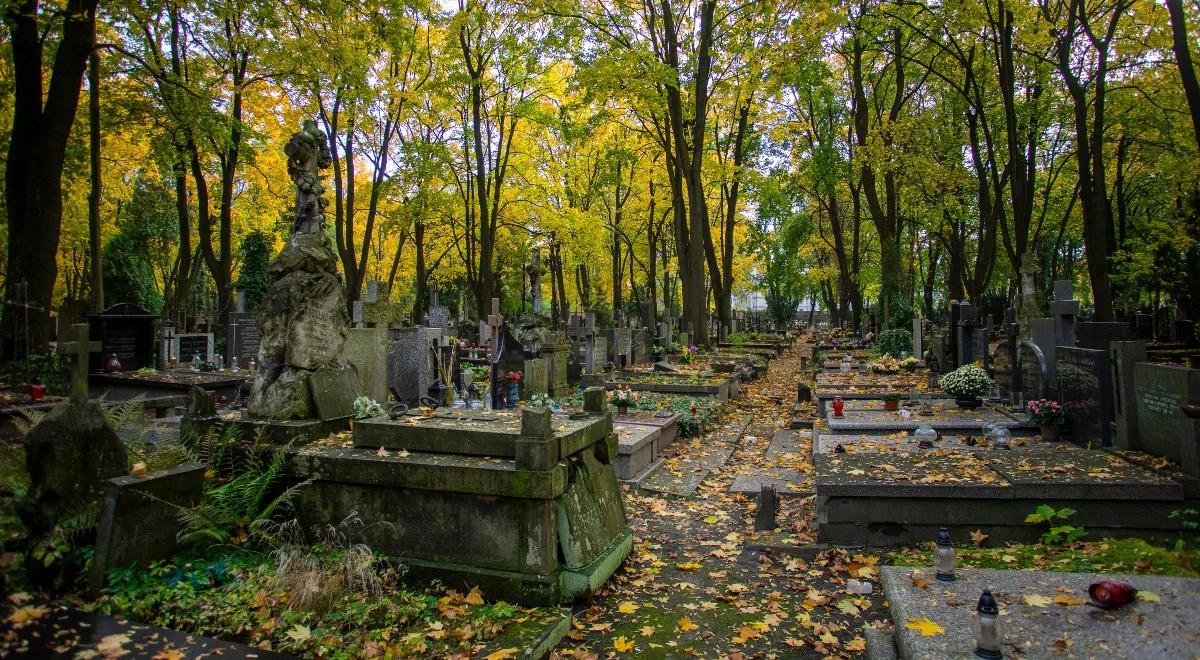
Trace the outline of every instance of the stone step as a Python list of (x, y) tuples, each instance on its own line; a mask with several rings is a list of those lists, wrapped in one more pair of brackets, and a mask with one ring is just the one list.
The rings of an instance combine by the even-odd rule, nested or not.
[(628, 478), (618, 478), (621, 484), (629, 486), (633, 492), (638, 492), (643, 489), (643, 485), (659, 471), (660, 471), (665, 463), (665, 459), (660, 457), (644, 466), (638, 473)]
[(612, 463), (618, 479), (624, 481), (628, 480), (642, 471), (657, 458), (658, 454), (656, 450), (658, 445), (656, 440), (661, 434), (661, 429), (644, 425), (616, 423), (613, 428), (618, 438), (618, 454)]

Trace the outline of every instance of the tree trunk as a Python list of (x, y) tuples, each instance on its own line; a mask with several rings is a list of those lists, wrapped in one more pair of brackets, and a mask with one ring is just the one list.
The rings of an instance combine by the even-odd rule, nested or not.
[(62, 220), (62, 178), (66, 148), (77, 110), (86, 63), (94, 44), (97, 0), (67, 0), (61, 36), (50, 69), (50, 82), (44, 85), (44, 62), (38, 0), (20, 0), (9, 5), (5, 14), (11, 42), (13, 93), (13, 110), (10, 142), (5, 170), (5, 190), (8, 219), (8, 249), (5, 284), (5, 300), (16, 301), (22, 294), (31, 308), (20, 310), (10, 306), (4, 309), (4, 358), (14, 359), (18, 340), (27, 351), (44, 352), (50, 338), (49, 316), (57, 273), (57, 254)]
[(89, 57), (88, 76), (89, 98), (89, 140), (90, 188), (88, 210), (91, 304), (93, 313), (100, 313), (104, 308), (103, 274), (100, 207), (102, 190), (101, 151), (101, 128), (100, 58), (98, 50), (93, 49)]
[(1182, 0), (1165, 0), (1171, 17), (1173, 49), (1189, 108), (1198, 150), (1200, 150), (1200, 88), (1193, 62), (1186, 25), (1186, 17), (1182, 4)]

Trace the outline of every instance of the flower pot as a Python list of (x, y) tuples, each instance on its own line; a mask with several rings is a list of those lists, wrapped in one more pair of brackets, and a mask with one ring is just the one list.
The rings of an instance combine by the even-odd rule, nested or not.
[(1057, 424), (1044, 424), (1040, 426), (1040, 435), (1042, 440), (1051, 441), (1055, 441), (1060, 439), (1060, 431)]
[(899, 400), (884, 400), (884, 409), (887, 411), (897, 411), (899, 408)]
[(628, 412), (628, 407), (626, 406), (622, 406), (618, 405), (617, 410), (619, 415), (626, 415)]
[(964, 409), (975, 409), (982, 405), (982, 400), (978, 398), (956, 398), (955, 402), (958, 407)]

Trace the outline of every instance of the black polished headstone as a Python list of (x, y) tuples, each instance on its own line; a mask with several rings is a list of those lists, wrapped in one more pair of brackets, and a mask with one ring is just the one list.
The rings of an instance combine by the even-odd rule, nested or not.
[(90, 336), (101, 340), (101, 352), (91, 354), (89, 361), (89, 371), (101, 371), (112, 354), (116, 354), (124, 371), (135, 371), (144, 367), (155, 367), (155, 345), (156, 341), (155, 324), (158, 317), (131, 303), (121, 303), (108, 308), (101, 313), (88, 318)]

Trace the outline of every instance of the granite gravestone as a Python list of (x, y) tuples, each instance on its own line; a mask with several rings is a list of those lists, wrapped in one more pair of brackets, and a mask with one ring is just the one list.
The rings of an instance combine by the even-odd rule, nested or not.
[(376, 401), (382, 402), (387, 400), (388, 390), (388, 364), (389, 330), (383, 327), (361, 327), (348, 329), (345, 350), (345, 358), (356, 368), (358, 380), (356, 393), (370, 397)]
[(1020, 390), (1025, 401), (1044, 398), (1048, 395), (1049, 366), (1039, 346), (1029, 341), (1022, 341), (1018, 347), (1017, 361), (1019, 366), (1021, 386)]
[(1037, 318), (1030, 320), (1030, 342), (1038, 347), (1043, 357), (1047, 370), (1047, 385), (1051, 387), (1055, 386), (1055, 379), (1054, 366), (1056, 362), (1056, 349), (1058, 345), (1055, 334), (1055, 323), (1053, 319)]
[(1142, 449), (1138, 436), (1138, 426), (1135, 378), (1135, 364), (1147, 361), (1146, 343), (1140, 341), (1110, 342), (1110, 365), (1114, 390), (1114, 400), (1113, 404), (1115, 423), (1114, 443), (1118, 448), (1135, 451)]
[[(252, 361), (257, 361), (261, 341), (259, 324), (256, 313), (242, 311), (229, 314), (229, 320), (227, 342), (227, 351), (229, 359), (236, 358), (244, 369)], [(189, 355), (185, 354), (180, 359), (190, 359)]]
[(1143, 363), (1134, 364), (1134, 395), (1137, 409), (1137, 435), (1143, 451), (1168, 458), (1179, 464), (1184, 472), (1193, 476), (1200, 476), (1200, 421), (1191, 417), (1188, 413), (1196, 410), (1195, 406), (1200, 405), (1200, 370), (1181, 367)]
[(1093, 447), (1112, 446), (1113, 399), (1110, 368), (1107, 351), (1059, 346), (1056, 365), (1058, 388), (1072, 438), (1077, 444)]
[(90, 356), (89, 371), (101, 371), (111, 356), (115, 354), (120, 362), (124, 371), (135, 371), (142, 368), (155, 366), (155, 322), (158, 317), (131, 303), (121, 303), (108, 308), (101, 313), (88, 318), (91, 337), (98, 337), (101, 343), (101, 352)]
[(388, 346), (387, 367), (387, 384), (398, 400), (405, 403), (413, 403), (428, 394), (428, 388), (437, 378), (435, 365), (431, 347), (441, 335), (441, 329), (422, 327), (399, 328), (393, 331), (395, 337)]
[(190, 364), (197, 355), (203, 363), (212, 361), (214, 357), (214, 339), (212, 333), (181, 333), (176, 336), (179, 349), (179, 358), (182, 364)]

